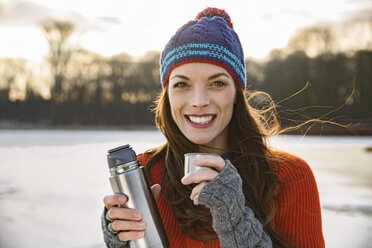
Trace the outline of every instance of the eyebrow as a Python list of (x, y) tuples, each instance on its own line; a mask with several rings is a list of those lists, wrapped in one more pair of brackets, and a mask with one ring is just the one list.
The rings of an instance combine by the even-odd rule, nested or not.
[(175, 75), (170, 79), (176, 78), (174, 77), (178, 77), (185, 80), (191, 80), (189, 78), (183, 75)]
[[(230, 78), (229, 75), (228, 75), (225, 73), (217, 73), (213, 75), (209, 77), (208, 76), (208, 80), (212, 80), (217, 78), (221, 76), (226, 76), (224, 77)], [(185, 80), (190, 80), (189, 78), (183, 75), (177, 75), (179, 74), (175, 75), (172, 78), (172, 79), (176, 77), (178, 77)]]
[(215, 74), (209, 77), (208, 80), (216, 79), (217, 78), (221, 76), (226, 76), (224, 77), (231, 78), (225, 73), (218, 73), (216, 74)]

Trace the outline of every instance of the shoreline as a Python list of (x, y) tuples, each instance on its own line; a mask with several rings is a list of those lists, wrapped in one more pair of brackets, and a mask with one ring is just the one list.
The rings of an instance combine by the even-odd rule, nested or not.
[(73, 124), (59, 125), (52, 125), (36, 124), (32, 124), (26, 123), (28, 124), (19, 124), (11, 125), (5, 124), (0, 124), (0, 130), (94, 130), (130, 130), (157, 130), (157, 128), (153, 125), (120, 125), (122, 126), (116, 125), (77, 125)]
[[(69, 124), (58, 125), (46, 124), (22, 123), (0, 123), (0, 130), (94, 130), (118, 130), (116, 131), (125, 130), (157, 130), (157, 127), (154, 125), (135, 124), (127, 125), (91, 125)], [(313, 127), (309, 129), (305, 128), (294, 130), (284, 133), (284, 135), (292, 135), (315, 136), (372, 136), (372, 125), (366, 125), (352, 128), (338, 127)]]

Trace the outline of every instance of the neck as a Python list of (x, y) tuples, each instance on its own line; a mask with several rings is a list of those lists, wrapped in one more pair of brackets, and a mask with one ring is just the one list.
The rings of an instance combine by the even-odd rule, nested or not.
[(228, 128), (225, 128), (215, 139), (208, 143), (207, 144), (199, 145), (199, 151), (205, 153), (211, 153), (218, 154), (220, 155), (225, 153), (228, 151), (228, 147), (227, 142), (228, 144)]
[(202, 153), (209, 153), (216, 154), (220, 155), (226, 153), (228, 150), (225, 148), (214, 147), (207, 145), (199, 145), (199, 151)]

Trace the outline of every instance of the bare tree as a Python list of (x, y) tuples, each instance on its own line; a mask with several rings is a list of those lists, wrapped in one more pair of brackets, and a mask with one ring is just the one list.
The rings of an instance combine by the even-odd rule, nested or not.
[(74, 51), (69, 42), (69, 40), (74, 32), (75, 28), (73, 24), (69, 22), (65, 21), (57, 20), (49, 20), (42, 23), (42, 29), (49, 45), (49, 53), (47, 59), (50, 65), (51, 69), (51, 74), (54, 81), (52, 85), (51, 92), (52, 101), (56, 104), (63, 102), (63, 82), (65, 79), (67, 72), (67, 66), (69, 62)]
[(316, 56), (324, 53), (331, 52), (335, 41), (335, 38), (332, 31), (330, 27), (325, 25), (326, 26), (315, 26), (299, 30), (294, 36), (292, 36), (288, 43), (287, 48), (293, 51), (300, 50), (305, 51), (308, 55), (312, 56)]
[(41, 25), (43, 31), (49, 45), (49, 53), (47, 59), (50, 66), (50, 70), (52, 78), (50, 110), (51, 121), (54, 122), (58, 121), (59, 111), (59, 107), (66, 99), (66, 94), (64, 94), (64, 82), (66, 78), (68, 64), (71, 59), (73, 52), (74, 52), (69, 41), (71, 37), (75, 30), (75, 26), (71, 23), (67, 21), (57, 20), (52, 19), (42, 22)]

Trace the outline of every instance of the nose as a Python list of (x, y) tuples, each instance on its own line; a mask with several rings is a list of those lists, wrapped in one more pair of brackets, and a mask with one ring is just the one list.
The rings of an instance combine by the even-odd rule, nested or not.
[(208, 106), (210, 103), (210, 97), (208, 91), (203, 87), (195, 87), (192, 92), (192, 96), (191, 96), (190, 100), (192, 107), (202, 108)]

